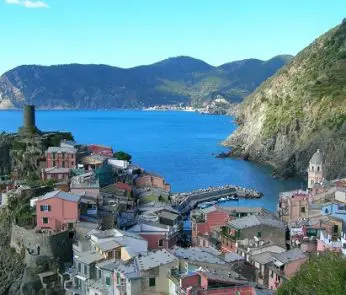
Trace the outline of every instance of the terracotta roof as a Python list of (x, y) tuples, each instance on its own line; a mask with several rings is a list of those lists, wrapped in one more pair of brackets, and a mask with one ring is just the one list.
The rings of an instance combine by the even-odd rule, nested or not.
[(88, 145), (87, 147), (89, 151), (95, 154), (98, 154), (106, 156), (113, 156), (113, 151), (112, 147), (104, 146), (103, 145), (91, 144), (92, 145)]
[(115, 187), (118, 189), (127, 191), (128, 192), (132, 192), (132, 186), (126, 183), (121, 182), (117, 182), (116, 184), (115, 182)]

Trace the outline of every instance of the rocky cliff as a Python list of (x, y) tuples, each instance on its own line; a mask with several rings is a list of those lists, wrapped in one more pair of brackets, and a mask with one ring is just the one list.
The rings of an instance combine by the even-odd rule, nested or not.
[(255, 59), (249, 59), (225, 64), (218, 67), (214, 67), (202, 61), (189, 57), (180, 57), (172, 58), (150, 65), (126, 69), (102, 65), (84, 65), (76, 64), (52, 66), (46, 66), (26, 65), (15, 68), (3, 74), (0, 78), (0, 108), (18, 108), (26, 104), (33, 104), (40, 108), (82, 108), (86, 109), (111, 108), (135, 108), (171, 104), (200, 105), (204, 102), (213, 100), (219, 95), (230, 101), (239, 101), (254, 90), (263, 81), (272, 75), (293, 57), (284, 55), (275, 57), (267, 61)]
[(247, 97), (241, 106), (238, 115), (239, 128), (223, 143), (227, 146), (232, 147), (231, 155), (238, 156), (251, 160), (269, 163), (275, 167), (274, 173), (281, 176), (289, 176), (296, 173), (300, 174), (305, 173), (309, 159), (317, 148), (323, 151), (326, 162), (326, 170), (328, 179), (346, 175), (346, 33), (346, 20), (342, 24), (332, 29), (317, 39), (313, 43), (303, 50), (289, 63), (261, 85), (254, 93)]

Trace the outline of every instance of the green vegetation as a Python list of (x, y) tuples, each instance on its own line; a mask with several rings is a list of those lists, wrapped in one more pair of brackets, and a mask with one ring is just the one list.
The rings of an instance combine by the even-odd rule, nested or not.
[(277, 291), (277, 295), (325, 295), (329, 294), (331, 295), (336, 294), (341, 295), (346, 294), (346, 259), (340, 255), (333, 253), (325, 253), (327, 254), (314, 257), (301, 267), (300, 271), (290, 280), (284, 283)]
[(73, 135), (69, 132), (61, 132), (48, 136), (45, 142), (45, 144), (47, 147), (54, 146), (60, 146), (60, 142), (63, 140), (74, 140)]
[[(267, 106), (266, 117), (263, 128), (263, 133), (267, 138), (282, 131), (288, 126), (294, 125), (296, 121), (307, 123), (308, 120), (313, 124), (303, 124), (307, 126), (311, 125), (311, 132), (316, 133), (326, 127), (330, 129), (340, 129), (345, 121), (346, 105), (346, 90), (345, 86), (346, 82), (346, 61), (342, 49), (346, 42), (346, 26), (344, 25), (332, 30), (319, 38), (312, 44), (305, 49), (286, 67), (279, 71), (280, 75), (281, 85), (275, 85), (275, 77), (264, 83), (259, 91), (249, 98), (250, 103), (253, 97), (260, 94), (259, 102), (266, 102)], [(271, 94), (268, 94), (268, 88), (271, 88)], [(294, 70), (299, 67), (299, 71)]]
[(132, 156), (127, 153), (126, 153), (122, 151), (119, 151), (115, 153), (114, 152), (113, 157), (119, 160), (122, 160), (131, 162)]
[(144, 204), (156, 201), (164, 203), (168, 203), (170, 198), (169, 196), (167, 199), (167, 197), (160, 195), (158, 196), (154, 194), (150, 194), (152, 195), (148, 195), (142, 198), (140, 198), (140, 203), (143, 204)]
[[(253, 90), (290, 60), (291, 56), (278, 56), (266, 61), (252, 59), (228, 63), (218, 67), (214, 67), (200, 60), (184, 56), (166, 59), (155, 64), (128, 69), (123, 69), (102, 65), (63, 65), (46, 67), (42, 66), (22, 66), (9, 71), (0, 78), (0, 84), (3, 85), (3, 90), (15, 106), (18, 102), (18, 95), (22, 96), (27, 99), (33, 99), (38, 107), (87, 108), (136, 108), (146, 106), (169, 104), (180, 104), (200, 106), (204, 103), (214, 99), (218, 94), (231, 101), (239, 101)], [(37, 75), (41, 79), (34, 79)], [(22, 86), (25, 85), (25, 92)], [(12, 89), (17, 89), (16, 93)]]

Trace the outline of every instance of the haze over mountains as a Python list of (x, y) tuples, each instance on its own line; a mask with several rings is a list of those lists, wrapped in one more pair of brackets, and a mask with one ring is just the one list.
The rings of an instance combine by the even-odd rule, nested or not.
[(88, 65), (74, 64), (50, 66), (26, 65), (17, 67), (3, 74), (0, 78), (0, 108), (19, 108), (26, 104), (34, 104), (39, 108), (73, 108), (93, 109), (104, 108), (135, 108), (166, 104), (200, 105), (204, 102), (214, 99), (220, 95), (231, 102), (238, 102), (253, 91), (264, 81), (293, 58), (289, 55), (279, 55), (267, 61), (255, 59), (249, 59), (227, 63), (217, 67), (212, 66), (200, 60), (185, 56), (171, 58), (149, 65), (126, 69), (104, 65)]

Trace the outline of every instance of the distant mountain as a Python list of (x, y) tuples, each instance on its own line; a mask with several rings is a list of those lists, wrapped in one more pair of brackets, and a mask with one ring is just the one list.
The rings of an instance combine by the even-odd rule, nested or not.
[(229, 63), (218, 67), (214, 67), (200, 60), (184, 56), (171, 58), (149, 65), (126, 69), (104, 65), (88, 65), (74, 64), (50, 66), (26, 65), (17, 67), (3, 74), (0, 78), (0, 108), (20, 107), (27, 103), (34, 104), (40, 108), (132, 108), (165, 104), (172, 104), (199, 105), (206, 101), (210, 101), (220, 95), (230, 101), (240, 101), (293, 57), (285, 55), (275, 57), (267, 61), (252, 59)]
[(289, 176), (296, 173), (305, 174), (309, 159), (318, 148), (323, 152), (326, 162), (325, 167), (326, 177), (330, 178), (346, 176), (346, 19), (341, 24), (318, 38), (285, 66), (280, 69), (276, 74), (267, 80), (252, 94), (246, 98), (239, 108), (238, 120), (240, 127), (226, 140), (225, 145), (233, 147), (231, 154), (253, 160), (272, 164), (275, 168), (276, 175)]

